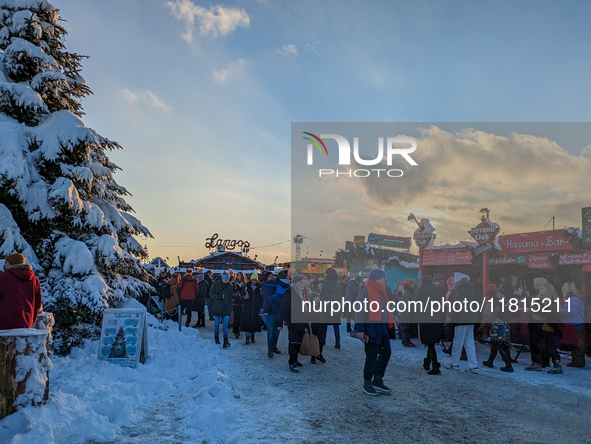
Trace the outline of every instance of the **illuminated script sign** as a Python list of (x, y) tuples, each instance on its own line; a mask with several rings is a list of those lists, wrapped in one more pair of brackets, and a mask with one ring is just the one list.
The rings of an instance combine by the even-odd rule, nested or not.
[(205, 247), (209, 249), (218, 247), (219, 246), (224, 246), (228, 250), (233, 250), (237, 247), (240, 248), (244, 247), (245, 248), (249, 248), (251, 244), (247, 241), (239, 240), (228, 240), (218, 239), (219, 236), (217, 232), (211, 237), (206, 239)]

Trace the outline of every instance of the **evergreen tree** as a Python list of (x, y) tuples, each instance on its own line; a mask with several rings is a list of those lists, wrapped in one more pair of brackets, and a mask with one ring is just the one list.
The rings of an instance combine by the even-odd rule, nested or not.
[(0, 229), (0, 253), (23, 252), (42, 279), (44, 306), (56, 315), (55, 344), (58, 353), (68, 353), (72, 346), (82, 344), (83, 338), (95, 334), (104, 308), (114, 301), (129, 297), (137, 297), (150, 292), (145, 273), (137, 261), (147, 257), (147, 253), (134, 236), (151, 236), (150, 232), (132, 214), (133, 210), (125, 200), (129, 192), (115, 182), (114, 173), (119, 169), (107, 156), (109, 151), (122, 148), (119, 144), (101, 136), (83, 124), (81, 99), (91, 92), (80, 73), (83, 56), (67, 52), (63, 43), (67, 31), (59, 22), (59, 10), (45, 0), (0, 0), (0, 78), (0, 217), (11, 221), (10, 229)]
[(121, 326), (117, 333), (113, 344), (111, 350), (109, 358), (127, 358), (126, 345), (125, 334), (123, 329)]

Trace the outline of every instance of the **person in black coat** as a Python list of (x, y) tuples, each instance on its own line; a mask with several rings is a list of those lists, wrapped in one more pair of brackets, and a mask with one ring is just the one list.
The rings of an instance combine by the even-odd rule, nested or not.
[(209, 315), (209, 320), (213, 322), (214, 318), (212, 314), (212, 302), (210, 294), (210, 290), (213, 283), (213, 272), (209, 269), (205, 274), (204, 278), (205, 284), (206, 282), (207, 287), (205, 299), (205, 305), (207, 306)]
[[(424, 368), (431, 375), (436, 375), (441, 374), (440, 365), (438, 362), (435, 346), (441, 339), (443, 332), (443, 313), (439, 312), (431, 316), (429, 306), (425, 312), (418, 312), (417, 316), (420, 326), (420, 338), (422, 343), (428, 347), (427, 356), (424, 360)], [(421, 302), (423, 307), (427, 305), (427, 301), (441, 300), (441, 293), (436, 285), (432, 281), (432, 276), (427, 275), (423, 277), (422, 284), (416, 296), (416, 300)], [(432, 370), (429, 369), (432, 364)]]
[(299, 312), (302, 316), (301, 310), (302, 302), (308, 300), (308, 296), (305, 291), (305, 283), (302, 276), (294, 276), (291, 282), (291, 287), (286, 290), (283, 296), (281, 311), (280, 325), (286, 324), (288, 329), (289, 351), (289, 370), (297, 374), (302, 364), (298, 361), (298, 356), (300, 349), (308, 323), (302, 322), (293, 322), (292, 313)]
[(255, 332), (261, 332), (263, 322), (260, 314), (263, 304), (263, 297), (261, 293), (261, 285), (258, 280), (258, 275), (254, 273), (250, 277), (250, 281), (246, 284), (245, 293), (242, 297), (243, 302), (242, 313), (240, 324), (240, 331), (245, 332), (246, 340), (245, 344), (255, 343)]
[[(329, 302), (336, 301), (341, 302), (342, 298), (341, 291), (341, 284), (338, 278), (338, 274), (332, 267), (326, 270), (326, 279), (322, 287), (320, 294), (320, 300)], [(321, 362), (325, 362), (322, 353), (323, 348), (326, 343), (327, 325), (332, 325), (335, 337), (335, 348), (340, 348), (340, 330), (341, 318), (340, 313), (331, 316), (330, 310), (325, 315), (325, 324), (317, 326), (321, 354), (318, 358)]]
[(193, 306), (193, 311), (196, 311), (198, 314), (198, 319), (197, 323), (193, 328), (205, 327), (205, 312), (204, 314), (205, 306), (205, 302), (208, 288), (206, 283), (204, 274), (197, 274), (198, 283), (198, 287), (194, 301)]

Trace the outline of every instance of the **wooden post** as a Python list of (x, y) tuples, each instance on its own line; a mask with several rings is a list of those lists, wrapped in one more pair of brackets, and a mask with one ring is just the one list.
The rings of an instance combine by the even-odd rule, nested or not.
[(38, 325), (43, 326), (40, 330), (36, 328), (24, 329), (0, 330), (0, 419), (10, 415), (19, 407), (31, 404), (35, 405), (42, 404), (48, 397), (48, 373), (51, 366), (48, 348), (51, 327), (53, 323), (53, 316), (41, 316)]

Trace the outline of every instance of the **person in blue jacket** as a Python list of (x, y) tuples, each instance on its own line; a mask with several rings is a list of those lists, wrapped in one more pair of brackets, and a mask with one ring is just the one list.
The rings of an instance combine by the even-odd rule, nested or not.
[(267, 281), (263, 282), (261, 289), (261, 293), (264, 299), (263, 306), (263, 313), (266, 313), (265, 320), (267, 327), (268, 358), (273, 358), (274, 354), (278, 354), (282, 353), (277, 348), (277, 344), (282, 325), (280, 325), (281, 313), (281, 307), (284, 293), (290, 286), (286, 272), (282, 272), (277, 276), (273, 275), (269, 275)]
[[(386, 290), (386, 279), (384, 271), (375, 269), (370, 272), (366, 286), (360, 290), (357, 301), (365, 306), (366, 299), (368, 308), (355, 313), (355, 327), (358, 338), (365, 342), (365, 349), (366, 359), (363, 373), (364, 381), (362, 389), (365, 394), (375, 396), (379, 393), (390, 394), (392, 389), (384, 385), (383, 379), (391, 354), (388, 326), (394, 324), (393, 313), (388, 311), (388, 298)], [(377, 303), (379, 308), (373, 312), (371, 308)]]

